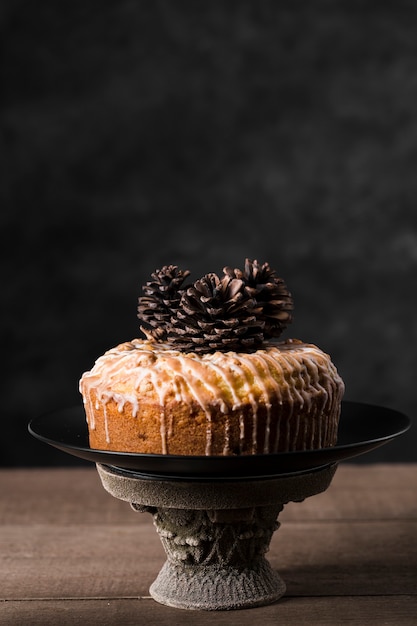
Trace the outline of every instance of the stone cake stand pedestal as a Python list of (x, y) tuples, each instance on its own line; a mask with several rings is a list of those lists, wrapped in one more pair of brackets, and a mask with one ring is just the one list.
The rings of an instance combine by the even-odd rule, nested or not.
[(291, 501), (299, 502), (327, 489), (336, 470), (336, 464), (301, 473), (246, 480), (208, 479), (204, 480), (159, 478), (97, 463), (97, 469), (104, 488), (114, 497), (129, 502), (136, 512), (150, 512), (168, 558), (150, 589), (150, 594), (158, 602), (175, 608), (205, 610), (224, 610), (249, 608), (276, 602), (285, 592), (285, 583), (265, 558), (273, 533), (279, 526), (277, 519), (285, 504)]

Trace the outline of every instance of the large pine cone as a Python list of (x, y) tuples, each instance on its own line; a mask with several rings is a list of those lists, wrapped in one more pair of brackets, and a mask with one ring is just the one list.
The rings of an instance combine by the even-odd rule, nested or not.
[(245, 292), (243, 280), (225, 276), (221, 280), (216, 274), (211, 273), (198, 280), (183, 293), (179, 308), (171, 319), (172, 326), (168, 332), (168, 340), (180, 349), (201, 352), (245, 349), (260, 346), (263, 340), (263, 322), (257, 318), (256, 301)]

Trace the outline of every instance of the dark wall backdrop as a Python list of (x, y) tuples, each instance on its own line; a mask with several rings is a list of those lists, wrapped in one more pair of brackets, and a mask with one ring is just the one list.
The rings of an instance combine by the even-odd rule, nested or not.
[[(69, 463), (73, 460), (26, 435), (27, 421), (41, 413), (79, 403), (78, 378), (106, 348), (140, 335), (135, 306), (142, 285), (154, 269), (170, 263), (191, 269), (194, 278), (227, 265), (241, 267), (246, 256), (270, 263), (284, 277), (295, 297), (295, 321), (286, 334), (316, 343), (331, 354), (345, 380), (347, 399), (389, 406), (413, 416), (415, 411), (417, 318), (416, 313), (417, 228), (417, 5), (411, 1), (336, 0), (300, 1), (104, 1), (5, 0), (1, 10), (4, 53), (2, 64), (2, 209), (0, 214), (2, 242), (2, 427), (0, 463), (6, 465)], [(365, 459), (417, 460), (415, 431)]]

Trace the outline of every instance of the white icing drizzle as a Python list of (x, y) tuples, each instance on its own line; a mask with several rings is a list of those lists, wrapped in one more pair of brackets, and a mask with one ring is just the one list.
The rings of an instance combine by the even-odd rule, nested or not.
[[(242, 355), (239, 355), (239, 358), (232, 358), (228, 368), (236, 375), (234, 378), (243, 382), (243, 390), (244, 396), (248, 399), (252, 409), (252, 418), (253, 422), (252, 427), (252, 452), (256, 451), (257, 442), (258, 406), (253, 394), (253, 387), (248, 373), (251, 368), (251, 364), (249, 358), (242, 358)], [(234, 407), (238, 406), (241, 409), (245, 404), (241, 401), (237, 404), (235, 403)], [(259, 378), (259, 374), (255, 379)], [(239, 452), (243, 452), (241, 448)], [(242, 442), (242, 436), (241, 438), (241, 444)]]
[(162, 446), (162, 452), (163, 454), (167, 454), (167, 438), (166, 423), (164, 411), (162, 407), (161, 406), (160, 417), (160, 430)]
[[(212, 412), (216, 406), (225, 416), (223, 453), (230, 454), (231, 413), (239, 420), (240, 452), (244, 449), (246, 421), (244, 411), (248, 404), (251, 408), (252, 430), (252, 452), (257, 450), (257, 433), (260, 407), (266, 412), (263, 448), (264, 453), (281, 450), (284, 437), (286, 450), (292, 449), (298, 437), (302, 437), (308, 447), (316, 447), (333, 436), (335, 423), (328, 432), (321, 432), (320, 412), (336, 413), (344, 391), (344, 385), (328, 355), (315, 346), (294, 341), (268, 345), (254, 353), (217, 352), (201, 355), (182, 353), (167, 346), (147, 340), (135, 339), (110, 350), (98, 359), (91, 371), (84, 373), (80, 382), (88, 424), (92, 430), (96, 427), (95, 410), (103, 409), (106, 442), (112, 442), (108, 427), (106, 405), (113, 400), (121, 413), (129, 403), (133, 417), (140, 416), (142, 403), (156, 395), (160, 406), (160, 430), (162, 453), (169, 452), (169, 440), (176, 428), (171, 415), (167, 419), (166, 406), (168, 400), (184, 403), (187, 407), (194, 401), (202, 410), (206, 419), (206, 455), (212, 454)], [(318, 407), (311, 400), (317, 394), (323, 399)], [(282, 413), (285, 404), (286, 429), (283, 434)], [(272, 419), (276, 435), (271, 442)], [(304, 432), (300, 433), (300, 423), (304, 423)]]
[(108, 424), (107, 408), (107, 404), (105, 404), (104, 407), (104, 416), (105, 432), (106, 442), (109, 443), (110, 443), (111, 440), (110, 440)]
[[(265, 435), (263, 452), (268, 453), (270, 445), (269, 445), (271, 421), (271, 404), (269, 399), (269, 395), (266, 383), (266, 380), (269, 380), (268, 376), (269, 372), (267, 371), (264, 359), (255, 353), (252, 358), (247, 360), (247, 364), (253, 376), (254, 381), (260, 385), (261, 391), (261, 397), (266, 410), (267, 416), (265, 427)], [(254, 415), (257, 416), (258, 412), (259, 404), (255, 402), (252, 405), (254, 411)], [(254, 419), (254, 429), (257, 428), (257, 419)], [(254, 449), (256, 449), (256, 439), (254, 439), (253, 444)], [(260, 370), (263, 375), (259, 376)]]
[(225, 438), (223, 450), (223, 455), (229, 455), (230, 453), (230, 419), (229, 415), (226, 416), (225, 429), (225, 434), (224, 432)]

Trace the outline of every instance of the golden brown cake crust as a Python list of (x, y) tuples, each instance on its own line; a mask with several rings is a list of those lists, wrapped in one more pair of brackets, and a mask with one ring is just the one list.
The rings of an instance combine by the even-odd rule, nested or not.
[(267, 345), (253, 353), (217, 352), (201, 355), (182, 353), (152, 341), (136, 339), (110, 350), (97, 360), (91, 371), (84, 374), (80, 382), (80, 388), (85, 404), (91, 448), (142, 453), (189, 455), (222, 455), (266, 453), (326, 447), (336, 442), (341, 399), (344, 391), (344, 385), (328, 355), (315, 346), (294, 340)]

